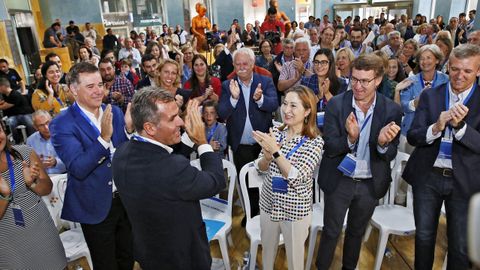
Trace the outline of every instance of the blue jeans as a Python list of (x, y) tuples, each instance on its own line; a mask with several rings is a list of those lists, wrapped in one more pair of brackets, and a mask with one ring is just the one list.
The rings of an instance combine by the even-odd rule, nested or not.
[(25, 125), (26, 127), (27, 136), (29, 136), (35, 132), (33, 125), (33, 121), (31, 115), (32, 114), (22, 114), (20, 115), (9, 116), (7, 120), (6, 119), (6, 123), (9, 127), (12, 133), (12, 135), (16, 143), (20, 143), (23, 139), (21, 133), (15, 128), (20, 125)]
[(469, 262), (467, 254), (467, 225), (468, 197), (462, 193), (456, 183), (454, 177), (447, 177), (437, 173), (431, 172), (424, 182), (418, 184), (413, 187), (413, 201), (416, 230), (415, 243), (415, 269), (419, 270), (426, 269), (432, 269), (434, 258), (434, 252), (440, 213), (443, 201), (445, 205), (447, 223), (448, 253), (448, 258), (447, 269), (469, 269)]

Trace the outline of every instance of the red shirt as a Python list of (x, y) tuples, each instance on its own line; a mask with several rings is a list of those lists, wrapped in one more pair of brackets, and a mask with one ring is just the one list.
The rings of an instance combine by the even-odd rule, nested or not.
[[(210, 85), (212, 86), (214, 94), (215, 93), (220, 99), (221, 91), (221, 80), (216, 77), (210, 77)], [(208, 86), (201, 84), (200, 85), (200, 90), (199, 94), (203, 94)], [(184, 89), (190, 89), (191, 91), (191, 83), (189, 79), (188, 81), (186, 81), (184, 85)], [(192, 96), (189, 98), (194, 98), (198, 96), (200, 95), (198, 95), (196, 96)]]
[[(267, 20), (262, 23), (260, 30), (260, 33), (263, 34), (266, 32), (279, 32), (278, 29), (280, 29), (280, 32), (285, 34), (285, 28), (284, 24), (280, 21), (276, 20), (273, 22), (269, 20)], [(281, 42), (274, 45), (274, 54), (276, 55), (280, 54), (283, 50)]]

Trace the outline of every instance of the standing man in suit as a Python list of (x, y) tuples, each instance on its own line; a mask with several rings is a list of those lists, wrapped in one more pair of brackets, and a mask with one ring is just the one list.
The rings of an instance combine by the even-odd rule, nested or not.
[(189, 138), (197, 145), (202, 171), (190, 166), (190, 161), (181, 155), (173, 154), (170, 146), (181, 142), (180, 129), (184, 124), (179, 115), (179, 109), (172, 94), (156, 87), (145, 87), (142, 91), (135, 93), (132, 105), (132, 118), (137, 133), (132, 140), (122, 145), (115, 153), (113, 172), (133, 228), (135, 258), (144, 270), (155, 269), (172, 269), (187, 270), (194, 269), (205, 270), (210, 269), (211, 263), (210, 250), (198, 200), (213, 196), (226, 187), (220, 155), (214, 153), (205, 136), (205, 128), (198, 107), (198, 101), (193, 100), (188, 103), (185, 127)]
[(115, 149), (127, 140), (127, 132), (133, 132), (133, 127), (128, 109), (124, 120), (123, 112), (117, 107), (111, 105), (105, 106), (101, 104), (104, 95), (102, 78), (97, 67), (89, 63), (81, 62), (72, 67), (69, 74), (70, 88), (77, 101), (55, 118), (50, 125), (51, 139), (56, 152), (66, 166), (68, 174), (68, 181), (61, 218), (80, 223), (92, 258), (94, 269), (106, 269), (131, 270), (133, 266), (131, 226), (112, 177), (112, 157)]
[[(246, 164), (258, 158), (261, 147), (254, 139), (252, 133), (254, 131), (268, 132), (272, 124), (272, 114), (278, 106), (277, 96), (275, 87), (271, 78), (260, 75), (253, 72), (255, 60), (255, 56), (253, 52), (250, 48), (241, 48), (233, 53), (233, 62), (237, 76), (234, 79), (223, 82), (222, 87), (222, 94), (220, 100), (218, 113), (221, 119), (226, 120), (228, 133), (227, 140), (233, 151), (234, 162), (238, 172)], [(252, 210), (252, 216), (259, 214), (259, 207), (258, 202), (259, 196), (258, 189), (251, 189), (249, 192)]]
[(466, 44), (455, 47), (449, 58), (449, 76), (450, 82), (424, 91), (421, 96), (412, 125), (407, 134), (408, 142), (415, 147), (403, 174), (403, 178), (413, 187), (413, 199), (416, 230), (415, 241), (415, 269), (431, 269), (433, 264), (435, 244), (439, 217), (441, 208), (444, 202), (447, 216), (448, 258), (447, 269), (469, 269), (469, 263), (467, 253), (467, 215), (469, 198), (473, 194), (480, 191), (480, 181), (478, 181), (480, 157), (480, 92), (476, 83), (476, 77), (480, 75), (480, 47), (470, 44)]
[(319, 171), (318, 183), (325, 194), (324, 226), (316, 263), (318, 269), (329, 269), (333, 258), (338, 238), (342, 231), (345, 216), (348, 209), (347, 227), (345, 233), (343, 253), (343, 269), (356, 269), (363, 235), (379, 199), (384, 196), (391, 182), (390, 161), (396, 157), (401, 118), (401, 108), (391, 100), (380, 94), (376, 94), (376, 89), (381, 83), (384, 73), (382, 59), (374, 54), (363, 54), (353, 61), (351, 81), (352, 91), (347, 91), (332, 98), (326, 108), (324, 131), (325, 148)]

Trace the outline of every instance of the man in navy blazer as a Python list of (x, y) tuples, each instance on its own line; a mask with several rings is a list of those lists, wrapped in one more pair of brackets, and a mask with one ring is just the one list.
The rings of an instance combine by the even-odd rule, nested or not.
[[(277, 95), (275, 87), (271, 78), (259, 75), (253, 72), (255, 60), (255, 56), (252, 50), (248, 48), (240, 48), (234, 52), (233, 59), (236, 75), (234, 79), (226, 81), (222, 83), (222, 93), (218, 108), (219, 117), (225, 120), (228, 133), (227, 140), (233, 151), (234, 162), (238, 172), (246, 164), (258, 158), (261, 148), (253, 138), (252, 131), (256, 130), (264, 132), (268, 132), (272, 124), (272, 114), (278, 107)], [(258, 198), (258, 189), (250, 189), (249, 193), (252, 209), (252, 216), (259, 214)]]
[(403, 173), (403, 177), (413, 188), (413, 200), (416, 229), (415, 244), (415, 269), (432, 269), (439, 216), (444, 202), (447, 217), (448, 257), (447, 269), (470, 269), (467, 253), (467, 218), (469, 197), (480, 190), (480, 91), (476, 83), (476, 77), (480, 75), (480, 47), (470, 44), (465, 44), (454, 48), (449, 58), (449, 82), (440, 86), (426, 90), (421, 95), (412, 125), (407, 134), (407, 139), (410, 144), (416, 147), (411, 156)]
[(201, 171), (190, 165), (190, 160), (181, 155), (175, 154), (170, 146), (180, 142), (180, 128), (184, 123), (179, 115), (179, 109), (172, 94), (156, 87), (147, 87), (135, 94), (132, 104), (132, 117), (137, 133), (132, 140), (124, 144), (116, 151), (113, 164), (113, 174), (132, 224), (134, 239), (134, 250), (135, 258), (144, 270), (170, 269), (181, 270), (209, 270), (211, 266), (211, 257), (204, 221), (203, 223), (199, 200), (213, 196), (226, 187), (221, 157), (213, 151), (206, 138), (205, 129), (198, 107), (198, 101), (192, 100), (188, 103), (185, 127), (189, 138), (198, 145), (198, 152), (200, 157)]
[[(340, 94), (330, 99), (326, 108), (324, 131), (325, 149), (319, 170), (318, 183), (325, 195), (324, 227), (317, 257), (316, 265), (318, 269), (329, 269), (334, 255), (337, 242), (342, 230), (346, 213), (348, 209), (347, 227), (345, 231), (342, 265), (342, 269), (356, 269), (363, 235), (379, 199), (384, 196), (391, 182), (390, 161), (396, 157), (401, 118), (401, 107), (381, 94), (377, 94), (376, 88), (380, 85), (384, 72), (382, 59), (374, 54), (366, 54), (361, 56), (353, 61), (351, 82), (352, 90)], [(350, 169), (350, 173), (340, 171), (349, 156), (357, 162)]]
[(118, 107), (109, 105), (105, 107), (102, 103), (104, 93), (102, 79), (96, 66), (85, 62), (74, 65), (70, 71), (70, 88), (76, 99), (76, 103), (54, 118), (50, 126), (52, 144), (55, 150), (66, 166), (68, 174), (68, 180), (61, 218), (81, 223), (82, 229), (91, 254), (94, 269), (132, 269), (133, 265), (131, 227), (127, 216), (113, 181), (111, 168), (112, 164), (111, 158), (115, 149), (127, 140), (126, 130), (133, 130), (128, 111), (126, 118), (128, 123), (126, 126), (122, 111)]

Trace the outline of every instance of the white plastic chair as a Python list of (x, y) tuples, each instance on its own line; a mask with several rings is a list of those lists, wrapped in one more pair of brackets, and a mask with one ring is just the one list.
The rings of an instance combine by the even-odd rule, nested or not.
[(76, 223), (70, 222), (60, 218), (63, 206), (63, 203), (67, 181), (67, 174), (62, 174), (58, 175), (50, 176), (53, 184), (52, 190), (50, 194), (42, 197), (58, 230), (63, 228), (70, 229), (60, 233), (60, 238), (64, 247), (67, 259), (70, 262), (82, 257), (86, 257), (91, 269), (93, 269), (93, 266), (89, 250), (87, 245), (80, 225)]
[[(218, 240), (224, 264), (226, 270), (230, 270), (230, 265), (227, 240), (232, 244), (230, 234), (232, 226), (232, 219), (233, 197), (237, 177), (237, 173), (234, 165), (227, 160), (222, 160), (223, 164), (223, 168), (227, 170), (228, 180), (228, 190), (227, 201), (216, 197), (205, 199), (200, 201), (203, 219), (207, 219), (217, 221), (225, 223), (224, 224), (211, 240)], [(201, 170), (200, 159), (190, 161), (191, 165)]]
[(392, 182), (389, 190), (383, 199), (383, 203), (375, 208), (371, 221), (366, 233), (365, 240), (368, 239), (371, 229), (370, 225), (379, 229), (379, 233), (376, 257), (374, 267), (375, 270), (380, 270), (383, 259), (385, 250), (388, 240), (389, 235), (392, 234), (402, 236), (407, 236), (415, 233), (415, 227), (412, 200), (407, 197), (407, 207), (399, 205), (395, 205), (394, 202), (396, 192), (397, 182), (400, 180), (402, 172), (402, 164), (408, 160), (409, 155), (399, 151), (395, 159), (394, 167), (392, 171)]
[[(250, 265), (249, 270), (254, 270), (256, 265), (256, 260), (258, 247), (261, 243), (260, 215), (253, 217), (251, 216), (250, 201), (247, 188), (246, 177), (248, 175), (249, 188), (259, 188), (259, 191), (263, 184), (264, 176), (259, 174), (257, 170), (254, 166), (254, 162), (250, 162), (243, 166), (240, 172), (239, 180), (244, 203), (245, 211), (245, 215), (247, 219), (245, 229), (248, 236), (250, 240)], [(283, 244), (283, 237), (284, 236), (280, 235), (279, 245)]]

